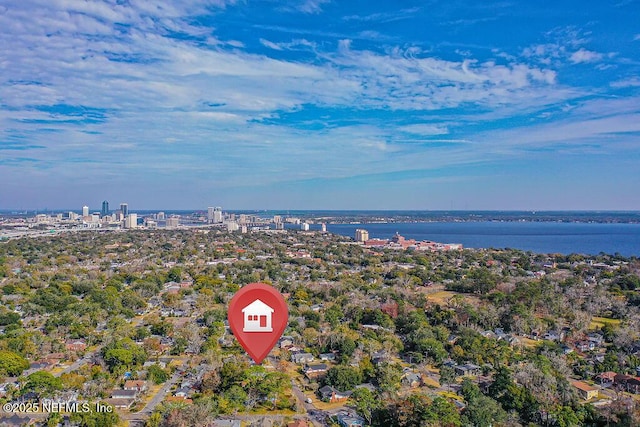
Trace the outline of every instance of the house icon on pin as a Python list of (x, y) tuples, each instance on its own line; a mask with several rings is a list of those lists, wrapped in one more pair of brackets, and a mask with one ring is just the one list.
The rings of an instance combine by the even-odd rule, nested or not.
[(272, 315), (275, 310), (263, 302), (259, 299), (257, 299), (242, 309), (244, 315), (243, 332), (273, 332), (272, 323)]

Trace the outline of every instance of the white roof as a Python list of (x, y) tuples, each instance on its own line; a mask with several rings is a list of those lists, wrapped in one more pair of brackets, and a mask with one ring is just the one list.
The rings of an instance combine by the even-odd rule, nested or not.
[(257, 299), (242, 309), (243, 314), (245, 311), (258, 312), (262, 312), (267, 311), (274, 312), (274, 309), (273, 309), (259, 299)]

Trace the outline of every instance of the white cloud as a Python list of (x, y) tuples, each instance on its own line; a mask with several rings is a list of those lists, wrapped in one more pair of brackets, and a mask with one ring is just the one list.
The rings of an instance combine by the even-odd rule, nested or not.
[(629, 78), (620, 80), (610, 83), (610, 86), (615, 88), (636, 87), (640, 87), (640, 78), (636, 77), (631, 77)]
[(280, 51), (284, 49), (279, 45), (278, 44), (262, 38), (259, 39), (259, 40), (261, 44), (268, 48)]
[(574, 63), (582, 63), (595, 62), (601, 60), (603, 56), (602, 54), (597, 52), (591, 51), (582, 48), (570, 55), (570, 61)]
[(441, 135), (449, 133), (448, 129), (444, 125), (424, 124), (413, 124), (399, 127), (398, 130), (414, 134), (423, 135)]
[(640, 34), (636, 34), (633, 39), (635, 41), (636, 41), (640, 40)]
[(296, 9), (304, 13), (311, 14), (317, 14), (322, 12), (322, 6), (331, 2), (331, 0), (303, 0), (302, 3), (297, 6)]

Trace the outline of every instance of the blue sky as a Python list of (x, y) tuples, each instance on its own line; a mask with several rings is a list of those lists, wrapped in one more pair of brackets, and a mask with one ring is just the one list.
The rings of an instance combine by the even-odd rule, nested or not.
[(7, 0), (0, 5), (0, 191), (0, 209), (90, 207), (97, 210), (104, 198), (114, 205), (127, 201), (132, 210), (222, 207), (230, 209), (586, 209), (640, 210), (640, 1), (415, 1), (245, 0), (116, 0), (87, 2), (71, 0)]

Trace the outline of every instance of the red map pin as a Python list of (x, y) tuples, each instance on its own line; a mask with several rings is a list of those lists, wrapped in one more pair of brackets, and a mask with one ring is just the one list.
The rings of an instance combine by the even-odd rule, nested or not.
[(288, 323), (288, 307), (282, 295), (273, 287), (263, 283), (252, 283), (242, 287), (233, 297), (228, 308), (228, 321), (234, 335), (255, 363), (259, 364), (268, 354), (280, 338)]

